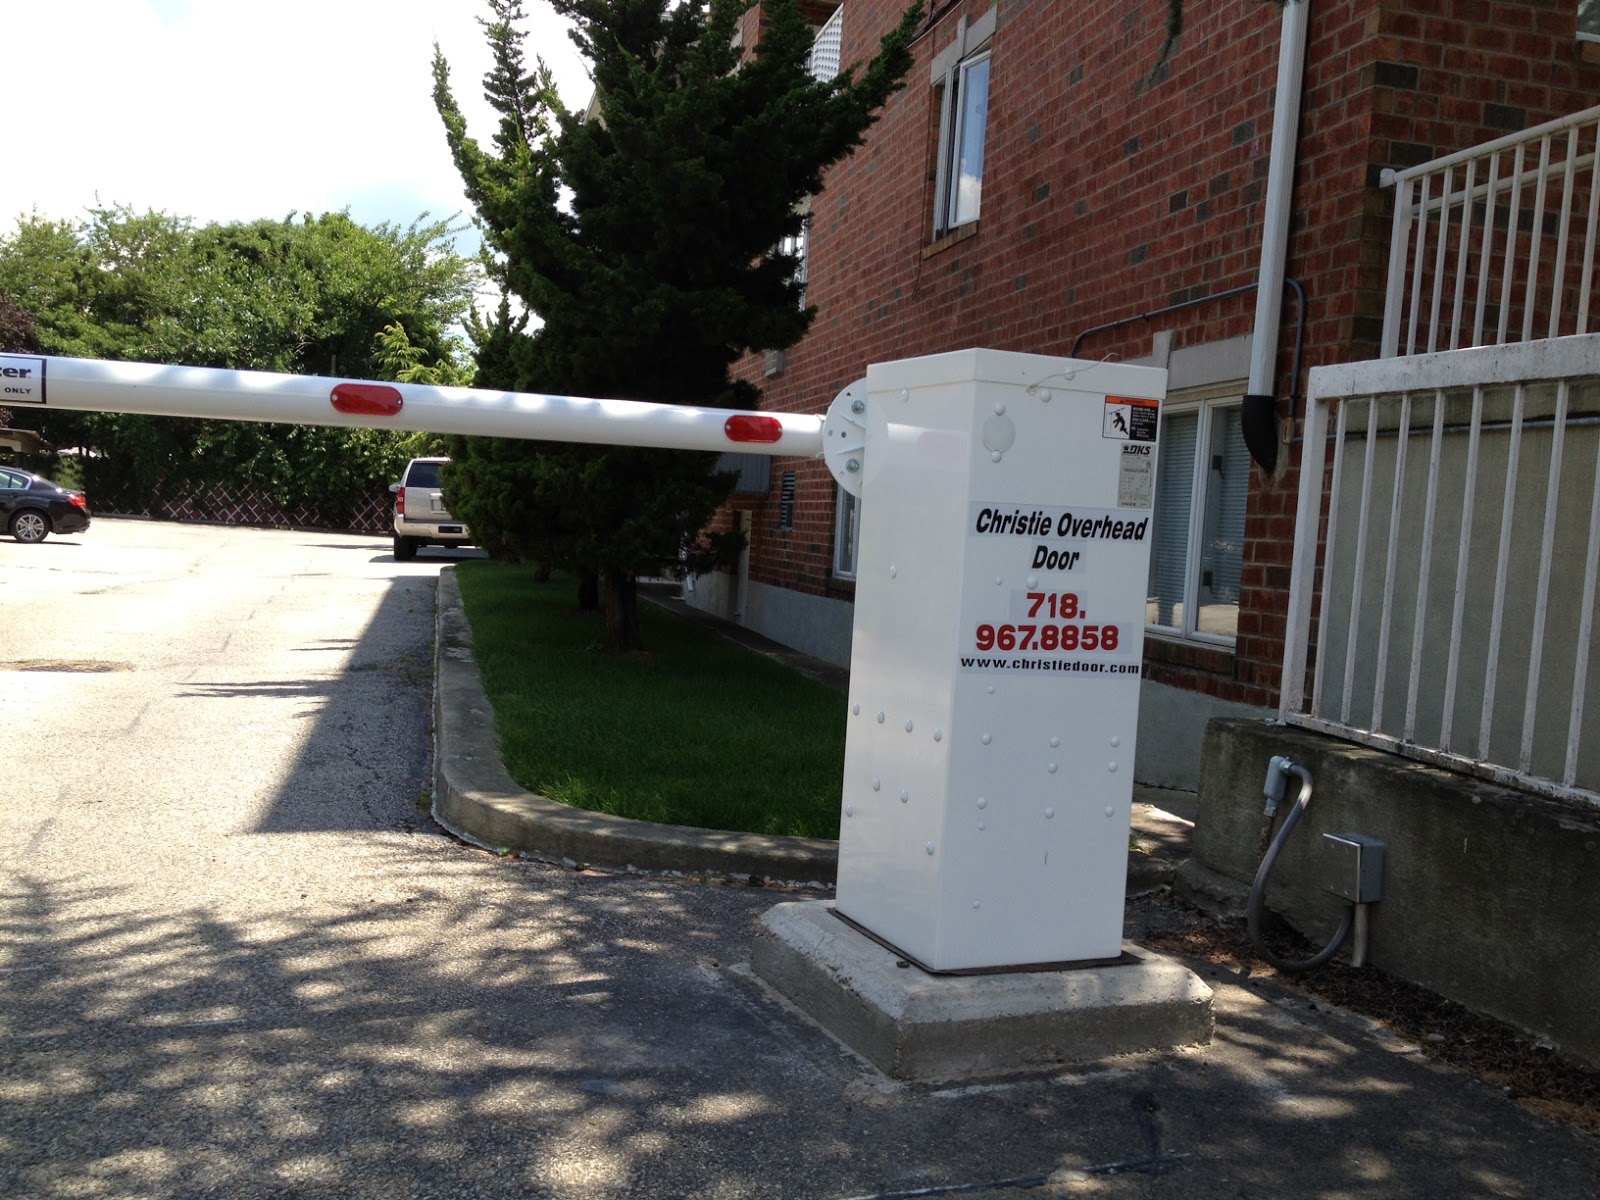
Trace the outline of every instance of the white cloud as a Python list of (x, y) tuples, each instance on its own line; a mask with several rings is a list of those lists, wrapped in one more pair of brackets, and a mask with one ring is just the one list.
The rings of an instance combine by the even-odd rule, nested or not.
[[(360, 221), (408, 223), (426, 209), (438, 218), (469, 211), (431, 99), (431, 48), (437, 39), (452, 67), (452, 85), (474, 135), (486, 142), (493, 132), (492, 114), (480, 96), (489, 58), (477, 19), (489, 10), (480, 0), (77, 0), (68, 3), (11, 3), (6, 5), (7, 94), (20, 100), (7, 165), (0, 173), (0, 232), (25, 212), (75, 220), (96, 203), (164, 210), (203, 223), (345, 209)], [(581, 60), (559, 21), (539, 0), (529, 0), (529, 51), (550, 63), (566, 104), (582, 107), (591, 92)]]

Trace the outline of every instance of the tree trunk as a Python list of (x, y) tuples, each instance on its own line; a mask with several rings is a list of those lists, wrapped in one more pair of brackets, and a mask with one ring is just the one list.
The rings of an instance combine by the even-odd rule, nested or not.
[(590, 568), (581, 568), (578, 573), (578, 607), (580, 611), (595, 611), (601, 608), (599, 575), (597, 571)]
[(552, 577), (553, 570), (552, 566), (548, 560), (540, 563), (536, 566), (535, 575), (535, 581), (539, 583), (548, 583)]
[(633, 572), (607, 571), (604, 577), (605, 618), (608, 638), (608, 648), (613, 654), (644, 650), (638, 612), (637, 579)]

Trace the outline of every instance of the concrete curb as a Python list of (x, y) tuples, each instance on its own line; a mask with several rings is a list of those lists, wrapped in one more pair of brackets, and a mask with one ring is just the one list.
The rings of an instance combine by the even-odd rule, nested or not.
[(577, 809), (522, 789), (507, 773), (499, 752), (492, 711), (472, 651), (471, 630), (465, 618), (453, 566), (445, 566), (439, 576), (436, 625), (434, 711), (435, 776), (432, 815), (442, 827), (466, 841), (492, 849), (508, 849), (608, 868), (760, 877), (785, 881), (833, 883), (836, 875), (837, 843), (830, 840), (732, 833), (633, 820)]
[[(540, 856), (615, 869), (758, 877), (781, 881), (831, 884), (836, 880), (837, 844), (833, 840), (741, 834), (638, 821), (577, 809), (522, 789), (504, 768), (494, 728), (493, 710), (482, 687), (453, 565), (440, 571), (436, 618), (434, 714), (435, 777), (432, 816), (442, 827), (464, 840), (493, 850), (510, 849)], [(1185, 851), (1130, 852), (1126, 891), (1132, 897), (1171, 884)]]

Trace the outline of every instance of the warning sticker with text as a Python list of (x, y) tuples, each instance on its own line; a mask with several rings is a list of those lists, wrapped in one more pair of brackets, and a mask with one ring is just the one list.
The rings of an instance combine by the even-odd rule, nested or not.
[(1102, 437), (1137, 442), (1152, 442), (1156, 441), (1159, 409), (1159, 400), (1132, 398), (1108, 395), (1105, 399)]

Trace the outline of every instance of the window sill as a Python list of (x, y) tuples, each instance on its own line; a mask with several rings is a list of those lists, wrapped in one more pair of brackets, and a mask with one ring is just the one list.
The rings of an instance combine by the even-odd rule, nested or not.
[(1188, 638), (1157, 632), (1147, 626), (1144, 644), (1146, 658), (1150, 661), (1214, 673), (1231, 675), (1236, 657), (1234, 645)]
[(979, 228), (979, 222), (975, 220), (950, 231), (922, 249), (921, 256), (925, 261), (976, 235)]

